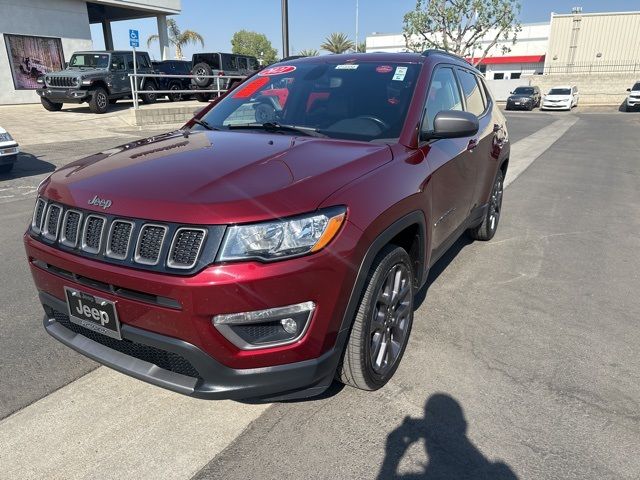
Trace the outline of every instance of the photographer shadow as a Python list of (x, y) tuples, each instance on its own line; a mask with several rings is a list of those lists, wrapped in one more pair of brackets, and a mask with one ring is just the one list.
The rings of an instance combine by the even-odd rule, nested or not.
[[(378, 476), (377, 480), (387, 480), (391, 479), (406, 480), (466, 479), (471, 480), (514, 480), (518, 478), (509, 466), (502, 462), (493, 462), (486, 458), (480, 451), (467, 437), (467, 424), (461, 405), (449, 395), (439, 393), (431, 396), (426, 402), (424, 418), (416, 418), (406, 417), (402, 424), (388, 435), (386, 445), (386, 455)], [(424, 466), (424, 472), (399, 474), (398, 470), (402, 458), (412, 444), (424, 440), (428, 461)]]

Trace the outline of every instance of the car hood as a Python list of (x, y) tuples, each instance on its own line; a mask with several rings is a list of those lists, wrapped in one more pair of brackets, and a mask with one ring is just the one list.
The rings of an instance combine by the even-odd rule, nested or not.
[[(351, 181), (390, 161), (393, 155), (388, 145), (345, 141), (311, 137), (296, 137), (274, 133), (252, 132), (210, 132), (199, 131), (186, 134), (175, 132), (135, 142), (76, 161), (56, 171), (42, 184), (40, 192), (49, 199), (80, 208), (118, 215), (152, 220), (199, 224), (238, 223), (286, 216), (315, 210), (329, 195)], [(96, 196), (112, 202), (107, 210), (87, 203)]]
[(554, 100), (567, 101), (571, 99), (571, 95), (547, 95), (543, 98), (546, 100)]

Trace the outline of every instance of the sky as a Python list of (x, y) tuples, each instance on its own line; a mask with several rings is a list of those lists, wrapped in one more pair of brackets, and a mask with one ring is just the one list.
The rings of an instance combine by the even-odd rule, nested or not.
[[(196, 51), (231, 51), (230, 41), (234, 32), (243, 29), (264, 33), (281, 55), (282, 51), (280, 0), (236, 0), (221, 2), (210, 0), (182, 0), (182, 14), (176, 17), (180, 29), (193, 29), (205, 38), (205, 48), (189, 46), (184, 50), (188, 59)], [(294, 54), (303, 49), (318, 49), (326, 36), (333, 32), (344, 32), (355, 40), (356, 22), (356, 0), (289, 0), (290, 53)], [(625, 11), (640, 10), (640, 1), (633, 0), (521, 0), (522, 8), (520, 18), (521, 23), (545, 22), (549, 20), (551, 12), (570, 13), (573, 6), (582, 6), (583, 13), (609, 11)], [(366, 35), (374, 32), (383, 33), (401, 33), (404, 13), (415, 8), (415, 0), (359, 0), (359, 41), (364, 41)], [(112, 26), (115, 48), (128, 49), (128, 28), (140, 30), (141, 48), (145, 49), (148, 36), (158, 32), (155, 18), (130, 21), (114, 22)], [(104, 49), (102, 29), (100, 24), (90, 26), (95, 49)], [(160, 56), (157, 43), (148, 49), (153, 58)]]

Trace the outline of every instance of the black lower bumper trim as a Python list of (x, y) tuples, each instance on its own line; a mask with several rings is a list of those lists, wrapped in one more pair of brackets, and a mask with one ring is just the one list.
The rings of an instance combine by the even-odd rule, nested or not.
[(120, 327), (123, 339), (175, 354), (185, 359), (199, 373), (198, 377), (189, 376), (162, 368), (154, 364), (108, 347), (66, 327), (55, 319), (52, 311), (67, 312), (66, 303), (44, 292), (40, 292), (40, 300), (46, 311), (44, 326), (48, 333), (65, 345), (94, 360), (116, 370), (149, 383), (186, 395), (206, 399), (260, 400), (265, 401), (285, 400), (309, 397), (321, 394), (331, 385), (339, 358), (334, 349), (318, 358), (301, 362), (253, 369), (233, 369), (223, 365), (192, 344), (178, 339), (161, 335), (124, 324)]

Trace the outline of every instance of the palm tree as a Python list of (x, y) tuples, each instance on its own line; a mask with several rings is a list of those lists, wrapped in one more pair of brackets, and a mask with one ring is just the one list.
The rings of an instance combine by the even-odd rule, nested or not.
[(357, 46), (356, 48), (356, 52), (362, 53), (366, 53), (366, 42), (360, 42)]
[(319, 51), (316, 49), (304, 49), (300, 51), (299, 50), (298, 55), (299, 55), (307, 57), (319, 56)]
[(355, 48), (354, 42), (349, 39), (347, 35), (343, 33), (333, 33), (326, 38), (324, 43), (321, 46), (322, 49), (330, 52), (336, 54), (344, 53)]
[[(182, 54), (183, 47), (189, 44), (195, 44), (200, 43), (204, 49), (204, 39), (200, 34), (192, 30), (181, 31), (174, 18), (167, 19), (167, 23), (169, 42), (175, 46), (175, 55), (177, 59), (183, 59), (183, 52)], [(148, 37), (147, 42), (147, 47), (150, 47), (152, 43), (159, 40), (159, 35), (155, 34)]]

